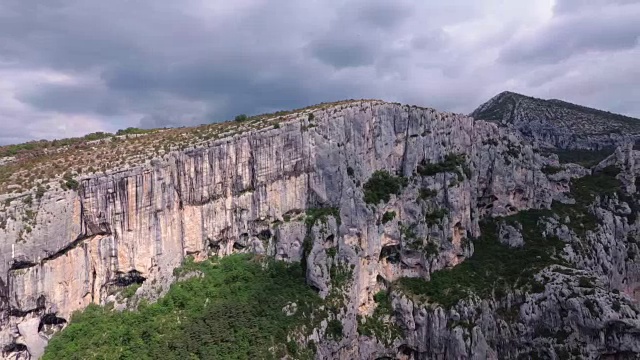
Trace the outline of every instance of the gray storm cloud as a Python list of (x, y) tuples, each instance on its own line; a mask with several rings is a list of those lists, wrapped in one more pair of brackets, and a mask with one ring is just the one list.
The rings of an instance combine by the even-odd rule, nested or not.
[(325, 1), (245, 0), (234, 2), (168, 1), (154, 0), (95, 2), (72, 0), (4, 0), (0, 7), (0, 144), (42, 138), (74, 136), (93, 131), (110, 131), (129, 126), (157, 127), (190, 125), (229, 119), (239, 113), (253, 114), (348, 98), (372, 98), (421, 104), (449, 111), (470, 112), (475, 106), (504, 89), (536, 96), (560, 98), (640, 117), (640, 107), (637, 103), (640, 81), (636, 67), (640, 52), (638, 43), (640, 6), (636, 1), (545, 1), (497, 6), (494, 1), (455, 0), (450, 2), (335, 0)]

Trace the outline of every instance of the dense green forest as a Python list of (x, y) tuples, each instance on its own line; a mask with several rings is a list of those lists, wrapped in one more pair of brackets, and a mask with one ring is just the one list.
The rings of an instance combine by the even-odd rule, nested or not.
[[(290, 265), (282, 262), (270, 261), (246, 255), (235, 255), (198, 263), (189, 261), (176, 271), (182, 274), (199, 271), (204, 275), (173, 283), (167, 295), (154, 304), (141, 304), (136, 311), (117, 312), (105, 307), (92, 305), (82, 312), (75, 313), (68, 327), (53, 337), (46, 350), (44, 360), (63, 359), (261, 359), (279, 358), (287, 354), (297, 359), (312, 358), (316, 347), (312, 343), (302, 347), (286, 338), (291, 332), (308, 331), (313, 320), (310, 314), (320, 300), (314, 291), (305, 284), (303, 272), (299, 264)], [(293, 301), (298, 306), (295, 314), (288, 316), (282, 309)]]

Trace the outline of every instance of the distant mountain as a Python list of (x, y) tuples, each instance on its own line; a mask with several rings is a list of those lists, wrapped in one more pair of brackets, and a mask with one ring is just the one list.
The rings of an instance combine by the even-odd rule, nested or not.
[(497, 122), (503, 125), (511, 125), (517, 129), (530, 140), (538, 142), (543, 146), (562, 148), (598, 148), (618, 145), (623, 142), (632, 141), (640, 137), (640, 119), (591, 108), (555, 99), (549, 100), (540, 99), (511, 92), (502, 92), (477, 108), (471, 115), (477, 119)]

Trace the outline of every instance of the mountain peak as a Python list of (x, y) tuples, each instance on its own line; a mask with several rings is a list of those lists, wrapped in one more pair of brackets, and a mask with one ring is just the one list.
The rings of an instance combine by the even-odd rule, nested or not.
[(493, 97), (473, 111), (470, 115), (476, 119), (490, 121), (513, 126), (527, 137), (534, 139), (541, 140), (554, 147), (601, 147), (603, 141), (608, 145), (614, 145), (627, 140), (631, 137), (640, 137), (640, 120), (630, 117), (584, 106), (557, 99), (545, 100), (509, 91), (504, 91)]

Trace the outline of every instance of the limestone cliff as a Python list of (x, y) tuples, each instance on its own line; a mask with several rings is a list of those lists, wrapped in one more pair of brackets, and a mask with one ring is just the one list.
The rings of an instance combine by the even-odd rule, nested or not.
[[(630, 239), (638, 235), (634, 201), (637, 153), (628, 146), (600, 165), (617, 165), (626, 191), (588, 205), (600, 221), (597, 227), (577, 234), (560, 216), (540, 218), (546, 236), (552, 234), (568, 245), (562, 254), (571, 276), (548, 267), (535, 275), (544, 286), (542, 293), (516, 288), (502, 296), (471, 296), (450, 307), (426, 302), (393, 285), (399, 279), (409, 277), (429, 278), (434, 272), (460, 264), (474, 253), (475, 241), (483, 235), (482, 219), (506, 217), (528, 209), (550, 209), (555, 202), (571, 204), (570, 183), (592, 171), (576, 165), (560, 166), (556, 157), (547, 157), (522, 141), (521, 135), (493, 123), (419, 107), (373, 101), (355, 101), (297, 112), (272, 125), (201, 143), (179, 151), (172, 151), (128, 169), (80, 177), (78, 190), (63, 190), (56, 186), (42, 194), (1, 194), (3, 225), (0, 229), (0, 338), (4, 358), (39, 357), (50, 334), (65, 324), (74, 310), (113, 300), (114, 290), (133, 283), (143, 284), (137, 293), (158, 296), (174, 279), (172, 271), (187, 255), (197, 258), (249, 251), (307, 264), (307, 282), (329, 301), (339, 295), (340, 310), (330, 316), (344, 324), (341, 339), (325, 339), (326, 321), (308, 338), (297, 339), (303, 345), (312, 338), (318, 345), (317, 358), (403, 358), (407, 359), (514, 358), (550, 348), (551, 357), (589, 343), (579, 350), (584, 357), (640, 352), (638, 312), (630, 299), (636, 295), (638, 273), (635, 259), (628, 254), (638, 249)], [(406, 185), (386, 202), (366, 203), (364, 185), (379, 169), (406, 179)], [(392, 313), (382, 320), (385, 329), (399, 329), (399, 333), (370, 334), (362, 331), (362, 319), (376, 315), (374, 295), (381, 290), (391, 291)], [(506, 243), (528, 242), (516, 222), (499, 230)], [(325, 222), (304, 223), (304, 212), (324, 209)], [(578, 290), (578, 273), (596, 277), (589, 291)], [(331, 276), (342, 267), (349, 270), (349, 281), (338, 285)], [(560, 345), (556, 330), (561, 328), (568, 333)], [(574, 250), (573, 244), (582, 244), (581, 251)]]
[(626, 116), (586, 107), (559, 100), (544, 100), (509, 92), (502, 92), (477, 108), (471, 115), (477, 119), (495, 122), (504, 126), (509, 126), (520, 132), (528, 140), (536, 143), (542, 147), (555, 147), (563, 149), (596, 149), (604, 147), (614, 147), (629, 142), (636, 141), (640, 136), (640, 120)]

